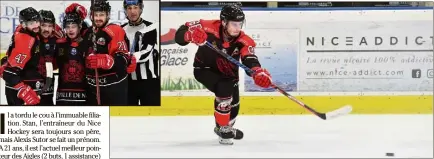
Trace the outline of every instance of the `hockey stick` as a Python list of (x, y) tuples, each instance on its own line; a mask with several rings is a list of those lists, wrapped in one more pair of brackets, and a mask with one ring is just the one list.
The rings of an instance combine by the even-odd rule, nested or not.
[(99, 70), (95, 69), (95, 73), (96, 87), (97, 103), (99, 107), (101, 105), (100, 94), (99, 80), (99, 76), (98, 71)]
[[(99, 79), (98, 69), (96, 69), (98, 68), (94, 69), (95, 73), (95, 81), (96, 87), (95, 85), (96, 89), (96, 93), (97, 105), (99, 106), (101, 105), (100, 94)], [(96, 46), (95, 37), (96, 39), (95, 30), (93, 30), (92, 36), (95, 36), (91, 39), (93, 39), (93, 43), (94, 47)], [(94, 53), (90, 54), (90, 56), (95, 53), (93, 52)], [(97, 50), (93, 50), (95, 51)]]
[[(278, 86), (272, 83), (271, 87), (275, 89), (287, 97), (291, 100), (303, 107), (315, 115), (319, 117), (324, 120), (328, 120), (331, 119), (348, 114), (352, 111), (352, 107), (350, 105), (346, 105), (333, 111), (332, 111), (325, 113), (321, 113), (317, 111), (305, 104), (288, 93)], [(254, 74), (254, 71), (249, 68), (238, 61), (231, 56), (225, 53), (224, 53), (209, 42), (207, 41), (205, 45), (217, 52), (219, 54), (226, 58), (226, 59), (240, 67), (250, 74)]]
[[(95, 76), (96, 91), (97, 105), (100, 106), (101, 104), (100, 95), (99, 78), (98, 69), (95, 69)], [(93, 51), (94, 54), (96, 50), (96, 39), (95, 26), (93, 25), (95, 25), (93, 22), (92, 27), (92, 36), (93, 36), (92, 40), (94, 49), (93, 48), (94, 53)], [(91, 0), (91, 6), (94, 6), (94, 4), (96, 0)], [(93, 13), (92, 12), (90, 17), (92, 22), (93, 20)]]

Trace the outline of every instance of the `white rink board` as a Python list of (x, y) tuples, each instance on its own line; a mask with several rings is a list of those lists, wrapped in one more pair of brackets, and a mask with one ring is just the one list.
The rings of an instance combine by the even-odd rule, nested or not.
[[(267, 29), (274, 30), (278, 29), (295, 30), (299, 32), (298, 38), (294, 37), (298, 42), (297, 63), (296, 67), (290, 66), (285, 70), (273, 70), (277, 72), (284, 72), (290, 69), (296, 70), (297, 74), (296, 78), (298, 91), (290, 93), (304, 95), (337, 95), (378, 94), (382, 95), (401, 94), (411, 95), (416, 93), (423, 94), (432, 94), (433, 84), (432, 76), (433, 62), (432, 50), (433, 10), (428, 8), (423, 10), (329, 10), (323, 11), (301, 10), (245, 10), (246, 18), (246, 24), (244, 28), (247, 34), (252, 36), (259, 35)], [(218, 19), (219, 10), (196, 9), (192, 10), (173, 9), (175, 10), (163, 10), (161, 14), (161, 28), (163, 36), (188, 21), (203, 19)], [(162, 67), (162, 78), (168, 75), (173, 76), (172, 72), (176, 72), (177, 77), (191, 78), (193, 67), (189, 64), (179, 69), (179, 67)], [(163, 92), (163, 96), (199, 96), (207, 90), (176, 90)], [(161, 45), (162, 49), (188, 48), (188, 54), (172, 54), (172, 57), (185, 58), (192, 58), (195, 50), (193, 45), (183, 47), (173, 44)], [(366, 62), (345, 64), (346, 63), (329, 63), (311, 62), (314, 57), (317, 61), (338, 58), (342, 61), (349, 59), (370, 59)], [(252, 92), (244, 90), (244, 78), (249, 78), (242, 73), (240, 78), (241, 94), (246, 95), (279, 95), (274, 92)], [(310, 76), (309, 73), (326, 71), (326, 73), (336, 70), (337, 74), (358, 73), (368, 75), (332, 75)], [(334, 52), (330, 53), (306, 53), (310, 50), (321, 50), (319, 49), (336, 51), (351, 50), (345, 53)], [(273, 46), (273, 41), (285, 40), (289, 42), (295, 39), (288, 40), (277, 37), (271, 40), (271, 50), (276, 52), (283, 51)], [(420, 69), (417, 77), (412, 77), (412, 71)], [(259, 57), (266, 56), (258, 48), (256, 52)], [(307, 45), (309, 39), (311, 40), (315, 38), (315, 45)], [(356, 50), (370, 50), (370, 53), (358, 52), (350, 52)], [(383, 42), (376, 45), (377, 36), (381, 38)], [(262, 64), (266, 68), (272, 69), (274, 65)], [(384, 57), (391, 58), (388, 62), (381, 62)], [(260, 37), (254, 39), (265, 46)], [(273, 63), (285, 63), (280, 60)], [(326, 39), (322, 45), (321, 38)], [(336, 41), (340, 44), (333, 45)], [(405, 50), (417, 50), (416, 52)]]
[[(224, 158), (329, 158), (337, 157), (348, 158), (384, 158), (386, 153), (394, 153), (397, 158), (415, 157), (420, 158), (433, 158), (433, 115), (349, 115), (329, 121), (324, 121), (310, 115), (292, 116), (238, 116), (235, 127), (243, 130), (245, 136), (244, 140), (235, 141), (234, 145), (230, 146), (218, 144), (217, 137), (213, 132), (214, 120), (213, 116), (181, 117), (111, 117), (111, 158), (188, 158), (192, 157), (199, 158), (207, 158), (211, 157)], [(146, 122), (146, 127), (142, 124)]]

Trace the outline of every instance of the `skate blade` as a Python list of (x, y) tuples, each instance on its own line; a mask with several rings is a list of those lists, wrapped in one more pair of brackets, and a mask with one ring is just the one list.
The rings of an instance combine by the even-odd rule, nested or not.
[(223, 145), (233, 145), (234, 144), (232, 139), (225, 139), (219, 138), (219, 143)]

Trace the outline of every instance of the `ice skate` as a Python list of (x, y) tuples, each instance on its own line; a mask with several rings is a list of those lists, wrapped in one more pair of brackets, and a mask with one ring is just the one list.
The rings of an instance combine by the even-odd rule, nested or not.
[(215, 126), (214, 131), (219, 137), (219, 143), (225, 145), (233, 145), (233, 141), (232, 140), (235, 136), (235, 135), (232, 130), (232, 127), (228, 126), (223, 126), (221, 127), (216, 127)]
[(222, 144), (228, 145), (232, 145), (233, 143), (232, 139), (239, 140), (241, 140), (243, 137), (244, 136), (242, 131), (238, 129), (228, 126), (219, 128), (219, 127), (216, 126), (214, 129), (215, 134), (218, 136), (219, 136), (219, 143)]

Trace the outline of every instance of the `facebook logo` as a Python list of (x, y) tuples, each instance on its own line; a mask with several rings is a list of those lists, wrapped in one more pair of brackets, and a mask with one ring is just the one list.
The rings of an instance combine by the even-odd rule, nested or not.
[(413, 69), (412, 72), (412, 78), (421, 78), (421, 69)]

